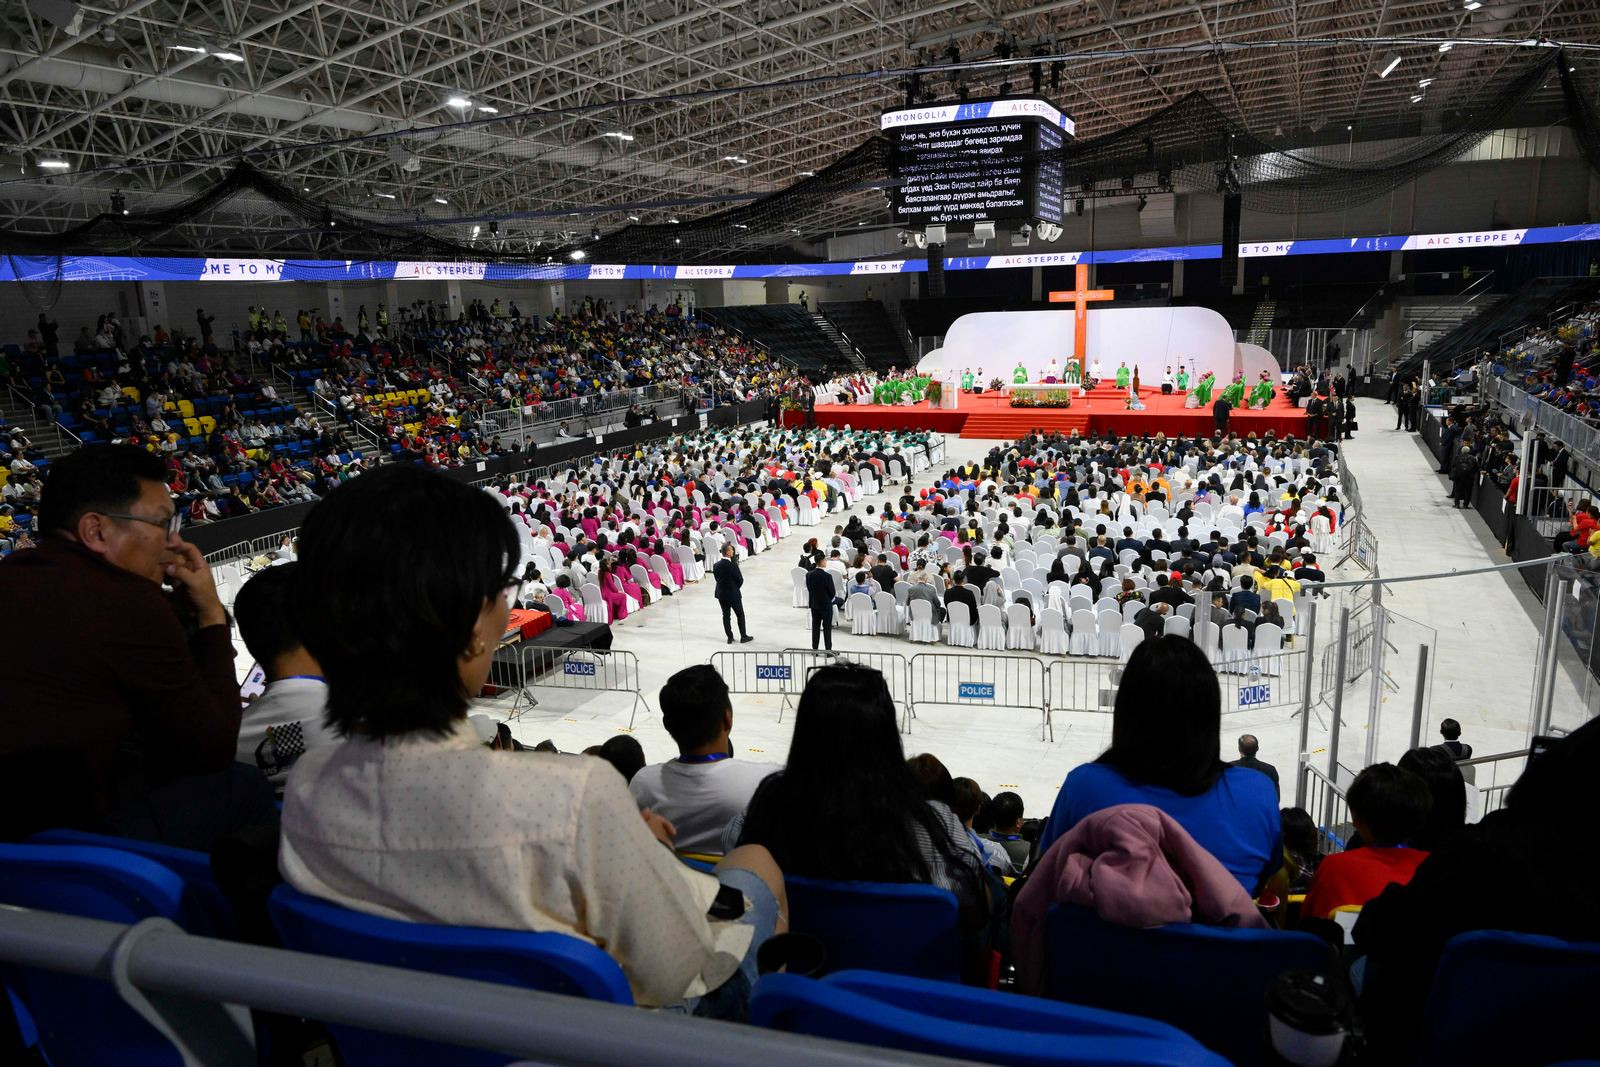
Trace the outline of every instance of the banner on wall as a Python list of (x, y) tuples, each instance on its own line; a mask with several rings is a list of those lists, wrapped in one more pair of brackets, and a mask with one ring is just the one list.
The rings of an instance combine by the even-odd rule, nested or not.
[[(598, 280), (723, 280), (907, 274), (926, 272), (926, 259), (787, 264), (733, 265), (576, 264), (556, 265), (439, 261), (284, 260), (259, 258), (47, 257), (0, 256), (0, 281), (78, 282), (115, 281), (307, 282), (328, 283), (382, 280), (446, 280), (546, 282)], [(1240, 243), (1239, 256), (1244, 259), (1373, 252), (1434, 251), (1576, 242), (1600, 240), (1600, 224), (1447, 233)], [(1220, 243), (1118, 250), (1055, 251), (1031, 254), (951, 257), (944, 262), (948, 271), (1009, 269), (1104, 264), (1220, 259)]]

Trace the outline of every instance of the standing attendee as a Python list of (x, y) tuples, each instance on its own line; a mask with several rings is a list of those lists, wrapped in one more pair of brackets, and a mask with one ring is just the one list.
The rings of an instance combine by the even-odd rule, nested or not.
[(233, 762), (242, 714), (228, 619), (199, 548), (182, 539), (161, 458), (134, 446), (90, 445), (52, 463), (39, 506), (40, 546), (0, 560), (0, 604), (27, 607), (28, 625), (14, 628), (0, 663), (0, 780), (6, 793), (6, 831), (16, 836), (53, 826), (78, 826), (205, 851), (242, 825), (274, 821), (272, 792), (256, 768)]
[(805, 582), (811, 619), (811, 643), (814, 650), (819, 647), (819, 639), (827, 650), (832, 650), (832, 628), (835, 608), (844, 602), (838, 596), (831, 572), (818, 565), (814, 556), (806, 566)]
[(1454, 509), (1470, 507), (1479, 468), (1478, 461), (1471, 447), (1463, 444), (1450, 464), (1451, 488), (1451, 498)]
[(1439, 731), (1444, 740), (1440, 746), (1448, 752), (1454, 760), (1458, 761), (1472, 758), (1473, 749), (1471, 745), (1460, 741), (1461, 727), (1458, 721), (1451, 718), (1446, 718), (1440, 722)]
[(1219, 396), (1213, 405), (1213, 413), (1217, 437), (1226, 437), (1229, 431), (1232, 405), (1225, 396)]
[(729, 738), (734, 720), (727, 684), (712, 666), (701, 664), (674, 673), (659, 692), (663, 724), (679, 748), (678, 758), (643, 768), (630, 781), (630, 791), (642, 810), (648, 810), (672, 823), (677, 831), (672, 844), (680, 851), (720, 853), (722, 833), (731, 820), (743, 812), (763, 778), (779, 769), (779, 765), (735, 759)]
[(729, 644), (735, 641), (729, 614), (737, 618), (741, 643), (749, 643), (754, 639), (748, 634), (742, 600), (742, 575), (736, 557), (735, 547), (730, 543), (722, 547), (722, 558), (712, 567), (715, 584), (714, 596), (721, 607), (722, 622)]
[(1259, 771), (1271, 779), (1275, 790), (1281, 794), (1279, 774), (1273, 765), (1258, 759), (1259, 741), (1254, 735), (1246, 734), (1239, 737), (1237, 743), (1239, 759), (1232, 761), (1227, 765), (1246, 767)]

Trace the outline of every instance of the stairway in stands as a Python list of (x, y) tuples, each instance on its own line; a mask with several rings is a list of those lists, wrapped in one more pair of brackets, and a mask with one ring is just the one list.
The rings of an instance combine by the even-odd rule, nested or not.
[(1263, 346), (1267, 344), (1276, 312), (1276, 302), (1270, 299), (1263, 299), (1257, 304), (1252, 317), (1246, 340), (1247, 343)]
[(1030, 430), (1039, 429), (1068, 435), (1075, 431), (1082, 435), (1088, 432), (1090, 417), (1087, 409), (1014, 408), (997, 411), (985, 411), (975, 412), (967, 418), (960, 433), (961, 438), (1012, 439), (1026, 435)]
[(845, 360), (857, 369), (866, 369), (865, 361), (861, 358), (832, 321), (819, 311), (811, 311), (810, 317), (817, 327), (840, 352)]

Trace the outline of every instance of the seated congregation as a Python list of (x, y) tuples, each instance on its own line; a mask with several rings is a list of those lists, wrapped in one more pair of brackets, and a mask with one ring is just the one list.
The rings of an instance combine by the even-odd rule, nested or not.
[[(725, 683), (710, 666), (689, 666), (668, 679), (659, 702), (677, 754), (621, 773), (613, 759), (509, 750), (468, 716), (524, 580), (529, 538), (575, 520), (597, 548), (609, 522), (670, 534), (672, 523), (743, 513), (765, 479), (789, 482), (774, 502), (847, 490), (852, 439), (792, 431), (730, 432), (717, 441), (671, 441), (655, 457), (612, 457), (577, 485), (483, 491), (415, 465), (390, 464), (334, 490), (309, 513), (295, 560), (246, 583), (236, 608), (243, 638), (266, 667), (276, 713), (321, 725), (283, 777), (281, 819), (259, 769), (237, 761), (267, 723), (242, 731), (226, 617), (199, 553), (178, 536), (160, 462), (140, 449), (93, 450), (61, 461), (44, 488), (41, 547), (0, 563), (0, 597), (39, 605), (41, 624), (21, 631), (0, 670), (10, 721), (0, 743), (11, 841), (49, 830), (18, 857), (75, 844), (194, 857), (238, 936), (312, 952), (358, 951), (344, 938), (307, 937), (305, 917), (382, 940), (415, 923), (487, 937), (558, 933), (595, 949), (585, 967), (612, 969), (608, 998), (663, 1011), (805, 1029), (785, 1003), (874, 971), (902, 976), (921, 997), (963, 1006), (917, 1035), (863, 1025), (851, 1038), (934, 1052), (962, 1018), (1017, 1013), (1016, 1041), (1065, 1012), (1163, 1035), (1167, 1063), (1268, 1063), (1268, 1000), (1305, 991), (1281, 969), (1316, 970), (1340, 1026), (1358, 1017), (1375, 1062), (1412, 1062), (1437, 1025), (1427, 993), (1463, 934), (1483, 929), (1600, 940), (1594, 862), (1578, 848), (1600, 725), (1591, 723), (1530, 764), (1501, 810), (1465, 826), (1462, 777), (1452, 758), (1427, 748), (1365, 770), (1348, 791), (1351, 827), (1319, 827), (1297, 808), (1280, 811), (1276, 781), (1256, 759), (1222, 762), (1220, 685), (1206, 654), (1182, 635), (1152, 635), (1131, 652), (1116, 694), (1110, 746), (1092, 762), (1070, 769), (1047, 819), (1030, 830), (1015, 794), (990, 796), (928, 755), (907, 756), (886, 679), (873, 669), (837, 661), (807, 679), (783, 765), (751, 763), (733, 754), (735, 718)], [(1325, 919), (1359, 906), (1350, 946)], [(106, 670), (68, 669), (86, 640)], [(1071, 1031), (1056, 1040), (1063, 1061), (1076, 1055)], [(124, 608), (114, 621), (95, 608), (113, 597)]]
[(993, 449), (983, 461), (947, 471), (932, 488), (905, 490), (898, 500), (808, 543), (794, 572), (795, 606), (817, 609), (826, 589), (808, 592), (806, 572), (816, 567), (831, 572), (835, 599), (855, 634), (894, 636), (961, 647), (1125, 658), (1141, 640), (1164, 633), (1188, 636), (1220, 663), (1277, 651), (1293, 641), (1299, 600), (1326, 579), (1317, 555), (1334, 550), (1344, 521), (1334, 447), (1321, 442), (1265, 439), (1067, 438), (1037, 435)]

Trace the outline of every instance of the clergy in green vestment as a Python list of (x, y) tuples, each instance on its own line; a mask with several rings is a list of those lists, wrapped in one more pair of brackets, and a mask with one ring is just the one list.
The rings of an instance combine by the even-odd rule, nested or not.
[(1245, 386), (1242, 380), (1237, 379), (1232, 382), (1222, 391), (1222, 395), (1236, 409), (1243, 406)]
[(1190, 376), (1188, 371), (1180, 367), (1180, 369), (1176, 377), (1176, 387), (1179, 392), (1187, 392), (1190, 387)]
[(1212, 398), (1212, 394), (1215, 387), (1215, 374), (1209, 371), (1197, 384), (1194, 391), (1194, 395), (1200, 405), (1210, 405)]
[(1019, 361), (1013, 372), (1013, 384), (1028, 384), (1028, 373), (1023, 363)]
[(1119, 389), (1125, 390), (1130, 386), (1132, 373), (1125, 362), (1118, 367), (1116, 374), (1116, 384)]
[(970, 369), (963, 370), (961, 378), (961, 390), (967, 392), (971, 392), (974, 386), (974, 376)]
[(1252, 389), (1250, 395), (1250, 407), (1257, 409), (1263, 409), (1273, 400), (1274, 390), (1270, 381), (1263, 377)]

